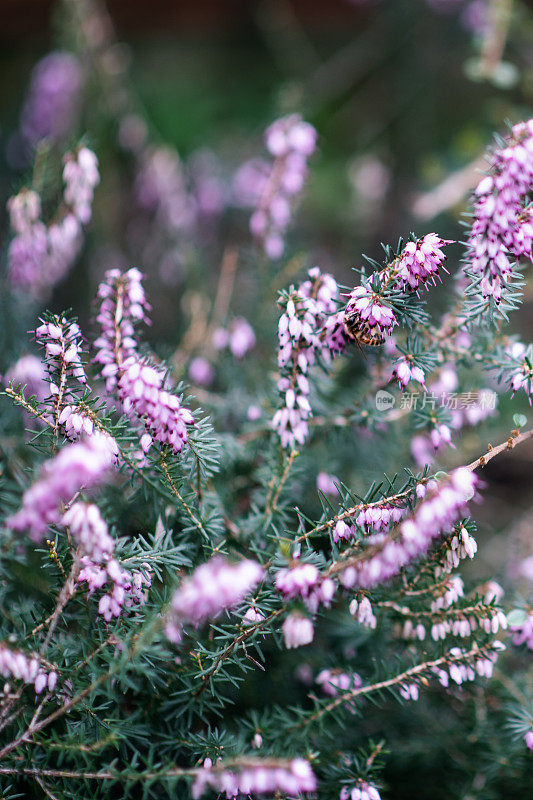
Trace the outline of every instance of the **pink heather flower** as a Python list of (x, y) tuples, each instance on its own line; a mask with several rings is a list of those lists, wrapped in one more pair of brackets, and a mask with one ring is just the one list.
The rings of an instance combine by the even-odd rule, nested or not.
[(285, 301), (285, 309), (280, 318), (278, 328), (279, 349), (278, 354), (278, 365), (282, 374), (278, 382), (278, 387), (284, 398), (283, 406), (275, 413), (271, 426), (279, 433), (283, 447), (294, 447), (295, 443), (303, 444), (308, 434), (307, 420), (311, 414), (311, 408), (308, 400), (309, 388), (308, 372), (310, 367), (318, 360), (328, 361), (332, 356), (329, 347), (329, 341), (322, 337), (323, 326), (328, 316), (335, 311), (338, 288), (332, 275), (323, 275), (316, 266), (308, 272), (309, 278)]
[(375, 786), (359, 779), (356, 786), (350, 789), (350, 788), (346, 786), (341, 789), (340, 796), (340, 800), (381, 800), (380, 794)]
[(297, 612), (291, 612), (286, 618), (282, 627), (285, 645), (287, 649), (293, 649), (308, 644), (313, 640), (314, 634), (313, 624), (311, 620)]
[(4, 643), (0, 642), (0, 675), (5, 678), (9, 678), (22, 681), (27, 684), (34, 684), (36, 694), (40, 694), (45, 689), (52, 692), (57, 684), (57, 673), (53, 670), (45, 673), (45, 668), (41, 663), (38, 656), (34, 654), (27, 655), (19, 650), (14, 650), (10, 648)]
[(317, 489), (325, 494), (328, 494), (332, 496), (339, 496), (339, 491), (335, 483), (336, 481), (338, 484), (338, 478), (323, 471), (318, 473), (316, 483)]
[(190, 380), (196, 385), (206, 387), (212, 383), (214, 378), (214, 372), (213, 368), (207, 359), (201, 357), (197, 357), (192, 359), (189, 365), (188, 372)]
[(255, 404), (251, 404), (248, 408), (247, 413), (247, 419), (250, 421), (257, 421), (262, 415), (262, 411), (261, 407)]
[(33, 396), (39, 401), (44, 400), (49, 394), (45, 368), (41, 360), (31, 355), (27, 355), (20, 358), (15, 364), (10, 367), (5, 376), (6, 383), (12, 383), (14, 387), (20, 386), (25, 387), (24, 391), (26, 398)]
[(78, 324), (70, 322), (63, 317), (54, 316), (51, 322), (45, 322), (41, 320), (42, 324), (36, 329), (35, 334), (38, 341), (44, 348), (47, 360), (47, 367), (51, 379), (50, 388), (51, 395), (58, 395), (60, 376), (64, 370), (67, 377), (72, 377), (82, 384), (87, 382), (85, 371), (81, 361), (82, 347), (81, 333)]
[(94, 563), (99, 563), (110, 557), (114, 550), (114, 542), (109, 534), (107, 525), (96, 505), (78, 502), (73, 504), (63, 516), (62, 523), (69, 528), (71, 534), (84, 555), (89, 557)]
[(436, 452), (444, 446), (449, 445), (447, 446), (455, 447), (452, 442), (451, 437), (451, 432), (448, 426), (443, 424), (439, 424), (430, 431), (430, 440)]
[(308, 597), (318, 584), (320, 578), (320, 574), (318, 570), (314, 565), (305, 563), (298, 563), (289, 569), (281, 569), (276, 576), (275, 581), (276, 588), (281, 592), (286, 599), (293, 598), (299, 596), (303, 598)]
[(229, 325), (229, 348), (233, 356), (239, 359), (243, 358), (245, 354), (255, 346), (256, 338), (252, 327), (244, 317), (238, 317)]
[(533, 750), (533, 729), (532, 729), (525, 734), (524, 739), (526, 746), (529, 750)]
[(405, 290), (416, 290), (421, 284), (425, 285), (429, 281), (436, 282), (436, 277), (440, 278), (439, 271), (446, 258), (441, 248), (453, 242), (452, 240), (444, 240), (434, 233), (430, 233), (415, 242), (411, 241), (406, 243), (398, 259), (395, 272), (400, 286)]
[(38, 542), (44, 537), (50, 525), (60, 523), (62, 514), (61, 505), (66, 503), (82, 488), (86, 491), (101, 484), (106, 478), (112, 465), (114, 455), (107, 438), (96, 434), (85, 441), (67, 445), (53, 458), (45, 462), (41, 467), (36, 482), (24, 492), (21, 509), (6, 520), (6, 526), (17, 531), (27, 530), (32, 540)]
[(349, 674), (337, 669), (324, 669), (316, 676), (316, 681), (321, 687), (324, 693), (330, 696), (335, 696), (340, 693), (345, 692), (351, 689), (362, 687), (362, 678), (356, 673)]
[(422, 466), (433, 463), (435, 459), (434, 454), (435, 452), (430, 441), (429, 437), (420, 434), (413, 437), (411, 441), (411, 453), (417, 465)]
[(295, 196), (301, 192), (307, 175), (307, 160), (314, 152), (316, 145), (316, 130), (308, 123), (304, 122), (299, 114), (292, 114), (274, 122), (265, 132), (265, 143), (274, 160), (270, 166), (261, 162), (245, 165), (236, 176), (235, 187), (240, 196), (254, 201), (255, 209), (250, 220), (250, 232), (262, 245), (269, 258), (276, 260), (282, 256), (285, 248), (284, 237), (291, 219)]
[(293, 797), (298, 795), (302, 792), (312, 792), (316, 790), (316, 779), (307, 759), (296, 758), (291, 761), (272, 765), (267, 762), (263, 763), (259, 760), (254, 764), (251, 759), (241, 766), (232, 766), (231, 770), (220, 766), (213, 766), (209, 760), (204, 761), (204, 766), (198, 773), (193, 784), (191, 793), (194, 800), (202, 795), (209, 787), (219, 794), (224, 793), (229, 798), (239, 795), (264, 794), (271, 796), (279, 793)]
[(218, 616), (222, 611), (235, 607), (264, 577), (264, 570), (257, 562), (250, 560), (243, 560), (234, 565), (222, 557), (216, 556), (200, 566), (187, 578), (182, 583), (173, 596), (171, 609), (173, 621), (182, 624), (200, 625), (209, 619)]
[(375, 293), (363, 286), (358, 286), (350, 293), (345, 313), (345, 318), (350, 319), (350, 327), (363, 330), (375, 326), (381, 335), (391, 335), (394, 326), (398, 324), (393, 312), (388, 306), (384, 305), (382, 299)]
[(102, 554), (103, 558), (102, 564), (95, 564), (88, 555), (81, 558), (82, 568), (77, 579), (77, 583), (87, 583), (89, 597), (98, 589), (103, 588), (107, 583), (111, 584), (109, 591), (100, 597), (98, 605), (98, 612), (109, 623), (112, 619), (120, 616), (124, 609), (144, 604), (147, 596), (147, 590), (151, 585), (151, 579), (149, 565), (145, 563), (142, 568), (131, 573), (121, 567), (120, 563), (114, 558), (110, 556), (111, 551)]
[(411, 361), (406, 358), (401, 358), (395, 366), (393, 373), (398, 380), (400, 387), (405, 386), (412, 380), (417, 382), (425, 387), (425, 376), (423, 370), (419, 367), (413, 365)]
[(515, 124), (505, 145), (493, 153), (491, 173), (481, 180), (474, 193), (474, 218), (469, 240), (470, 266), (473, 275), (481, 277), (480, 289), (484, 297), (493, 296), (496, 302), (500, 302), (502, 291), (512, 273), (512, 262), (522, 256), (532, 259), (530, 244), (530, 219), (528, 214), (523, 215), (523, 206), (530, 192), (533, 179), (533, 120)]
[(419, 690), (417, 684), (413, 683), (408, 684), (404, 684), (400, 685), (399, 692), (402, 698), (408, 701), (411, 700), (417, 701), (419, 698)]
[(77, 58), (70, 53), (57, 51), (49, 54), (39, 61), (33, 70), (30, 87), (21, 116), (21, 136), (28, 145), (33, 145), (44, 139), (56, 143), (66, 138), (71, 132), (78, 113), (80, 94), (83, 76), (81, 67)]
[(65, 156), (63, 176), (65, 184), (64, 199), (78, 220), (85, 225), (90, 221), (92, 214), (91, 208), (93, 199), (94, 189), (100, 180), (97, 157), (92, 151), (85, 147), (81, 147), (76, 154), (69, 153)]
[(266, 618), (259, 610), (254, 607), (249, 607), (243, 617), (243, 624), (247, 626), (255, 625), (262, 622)]
[(142, 283), (142, 273), (133, 267), (124, 273), (117, 269), (107, 271), (103, 282), (99, 285), (97, 297), (100, 302), (99, 312), (96, 319), (101, 328), (101, 334), (94, 344), (96, 354), (94, 361), (101, 366), (101, 375), (105, 379), (107, 392), (111, 394), (115, 390), (119, 368), (123, 361), (136, 353), (137, 349), (134, 326), (140, 322), (149, 322), (147, 315), (150, 309), (146, 299)]
[(363, 626), (371, 629), (375, 629), (377, 625), (377, 621), (374, 615), (370, 601), (367, 597), (363, 596), (359, 600), (355, 598), (351, 601), (349, 608), (350, 614)]
[(350, 588), (356, 586), (368, 588), (384, 582), (398, 573), (400, 569), (427, 552), (434, 539), (450, 528), (465, 511), (467, 502), (474, 496), (477, 479), (473, 473), (464, 466), (453, 471), (445, 483), (428, 486), (428, 494), (416, 509), (412, 517), (404, 520), (400, 524), (397, 536), (384, 539), (377, 552), (372, 550), (369, 558), (360, 557), (355, 566), (348, 566), (340, 576), (345, 587)]
[[(190, 410), (181, 406), (179, 398), (164, 389), (165, 373), (151, 366), (134, 356), (130, 356), (121, 364), (118, 391), (126, 415), (132, 412), (143, 422), (151, 436), (162, 444), (168, 444), (178, 455), (188, 440), (188, 426), (194, 425), (194, 417)], [(143, 442), (143, 450), (148, 449)]]

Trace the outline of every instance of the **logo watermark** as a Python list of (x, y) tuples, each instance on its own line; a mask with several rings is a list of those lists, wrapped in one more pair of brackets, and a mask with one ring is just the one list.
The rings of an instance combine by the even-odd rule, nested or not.
[[(433, 410), (439, 407), (451, 411), (455, 411), (475, 408), (485, 412), (495, 411), (497, 399), (496, 393), (488, 389), (478, 391), (452, 392), (443, 392), (438, 395), (430, 392), (401, 392), (398, 408), (407, 411), (429, 408)], [(378, 390), (375, 396), (375, 404), (378, 411), (385, 412), (393, 408), (396, 403), (396, 398), (386, 390)]]

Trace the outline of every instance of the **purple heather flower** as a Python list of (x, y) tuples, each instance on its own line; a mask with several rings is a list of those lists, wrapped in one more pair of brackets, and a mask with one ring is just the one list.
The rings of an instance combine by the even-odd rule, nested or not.
[(6, 526), (17, 531), (27, 530), (32, 540), (38, 542), (44, 537), (50, 525), (60, 523), (62, 515), (61, 505), (68, 502), (82, 487), (87, 491), (101, 484), (106, 478), (112, 466), (114, 455), (107, 437), (95, 434), (85, 441), (67, 445), (53, 458), (45, 462), (41, 467), (38, 478), (32, 486), (24, 492), (21, 509), (6, 520)]
[(525, 734), (524, 739), (526, 746), (529, 750), (533, 750), (533, 729), (532, 729)]
[(248, 626), (255, 625), (262, 622), (265, 618), (263, 614), (254, 607), (249, 607), (245, 613), (242, 620), (244, 625)]
[(291, 612), (286, 618), (282, 627), (285, 645), (287, 649), (291, 649), (306, 645), (313, 641), (314, 634), (313, 621), (297, 612)]

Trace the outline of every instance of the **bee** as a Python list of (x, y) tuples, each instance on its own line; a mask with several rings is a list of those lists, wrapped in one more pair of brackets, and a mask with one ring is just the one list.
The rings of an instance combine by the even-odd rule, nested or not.
[(362, 319), (358, 313), (347, 313), (344, 318), (344, 329), (348, 337), (353, 340), (360, 349), (362, 344), (369, 346), (379, 346), (383, 344), (385, 340), (382, 330), (379, 325), (370, 325), (367, 321)]

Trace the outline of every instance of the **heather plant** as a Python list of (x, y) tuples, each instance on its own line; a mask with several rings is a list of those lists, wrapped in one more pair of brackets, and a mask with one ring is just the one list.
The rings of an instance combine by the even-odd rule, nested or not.
[[(172, 148), (153, 141), (125, 75), (110, 61), (117, 48), (108, 16), (89, 0), (66, 3), (76, 52), (47, 56), (35, 70), (20, 121), (27, 155), (34, 159), (30, 176), (9, 199), (10, 232), (5, 262), (7, 340), (2, 395), (0, 577), (0, 769), (1, 796), (61, 798), (251, 796), (381, 800), (406, 797), (525, 798), (531, 790), (533, 607), (533, 554), (524, 553), (515, 585), (506, 593), (482, 557), (486, 521), (476, 528), (475, 517), (489, 490), (483, 469), (533, 438), (527, 415), (533, 392), (533, 345), (521, 341), (512, 327), (532, 259), (533, 120), (517, 122), (496, 137), (464, 218), (464, 241), (453, 241), (435, 232), (407, 233), (395, 246), (383, 245), (383, 259), (358, 257), (348, 285), (332, 272), (290, 252), (291, 225), (321, 144), (318, 131), (295, 110), (265, 126), (264, 147), (223, 180), (214, 161), (185, 163)], [(107, 262), (81, 312), (44, 308), (54, 288), (74, 266), (91, 228), (92, 207), (106, 186), (106, 165), (91, 131), (76, 130), (91, 79), (102, 89), (103, 106), (130, 179), (130, 222), (122, 250), (140, 257)], [(156, 322), (160, 258), (193, 287), (214, 277), (199, 269), (215, 236), (220, 243), (214, 291), (195, 294), (179, 340), (154, 344), (149, 338), (150, 323)], [(236, 217), (240, 237), (226, 239), (218, 216)], [(45, 183), (36, 178), (45, 159)]]

